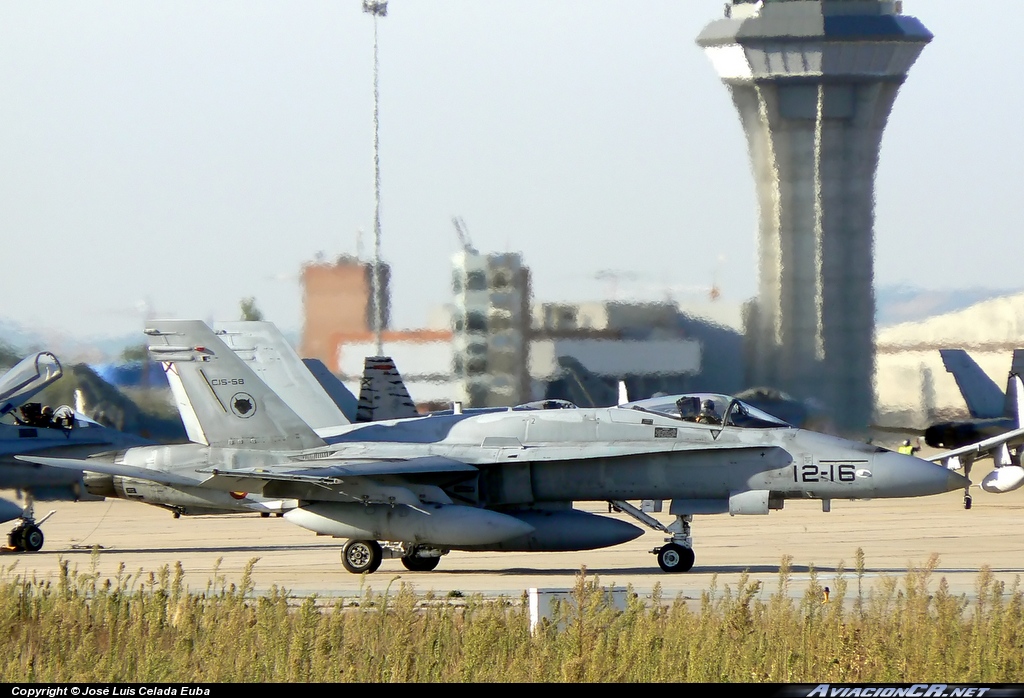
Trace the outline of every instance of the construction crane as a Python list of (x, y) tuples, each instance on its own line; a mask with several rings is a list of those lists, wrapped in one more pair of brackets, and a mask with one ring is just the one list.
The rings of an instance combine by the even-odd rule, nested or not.
[(463, 249), (467, 252), (476, 252), (470, 241), (467, 229), (465, 224), (461, 217), (453, 216), (452, 218), (452, 222), (454, 226), (460, 243)]

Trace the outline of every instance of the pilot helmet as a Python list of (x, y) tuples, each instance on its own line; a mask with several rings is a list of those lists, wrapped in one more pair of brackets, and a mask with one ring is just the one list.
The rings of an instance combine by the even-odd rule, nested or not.
[(714, 402), (709, 399), (705, 399), (701, 405), (701, 409), (704, 410), (713, 411), (715, 408)]

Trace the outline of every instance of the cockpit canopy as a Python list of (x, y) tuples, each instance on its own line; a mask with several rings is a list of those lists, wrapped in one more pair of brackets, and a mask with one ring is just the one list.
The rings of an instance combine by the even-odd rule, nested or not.
[(58, 360), (52, 353), (41, 352), (24, 359), (0, 378), (0, 415), (6, 414), (19, 407), (44, 388), (61, 377), (62, 369)]
[(621, 408), (645, 411), (683, 421), (744, 428), (769, 428), (792, 427), (792, 425), (742, 401), (727, 395), (708, 393), (694, 393), (692, 394), (656, 397), (624, 404)]

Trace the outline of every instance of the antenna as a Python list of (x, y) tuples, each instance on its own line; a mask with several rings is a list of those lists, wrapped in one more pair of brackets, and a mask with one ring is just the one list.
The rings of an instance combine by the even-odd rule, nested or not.
[(374, 225), (374, 251), (372, 281), (373, 296), (375, 309), (374, 318), (374, 330), (377, 356), (383, 354), (382, 340), (383, 324), (383, 300), (380, 264), (381, 248), (380, 197), (381, 181), (379, 151), (379, 80), (378, 37), (377, 18), (387, 16), (387, 0), (363, 0), (362, 6), (363, 12), (371, 14), (374, 20), (373, 85), (374, 109), (373, 119), (374, 125), (374, 167), (375, 173), (374, 184), (375, 202)]

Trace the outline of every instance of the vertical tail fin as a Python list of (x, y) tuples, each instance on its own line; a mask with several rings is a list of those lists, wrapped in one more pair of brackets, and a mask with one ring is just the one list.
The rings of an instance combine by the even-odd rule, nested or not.
[(1008, 405), (1004, 394), (995, 383), (975, 362), (963, 349), (944, 349), (939, 351), (946, 369), (955, 379), (972, 418), (992, 418), (1006, 414), (1005, 409)]
[(360, 422), (378, 421), (419, 416), (418, 412), (391, 357), (367, 357), (364, 362), (364, 369), (355, 421)]
[(1024, 400), (1024, 392), (1021, 388), (1021, 377), (1024, 373), (1024, 349), (1016, 349), (1015, 348), (1007, 381), (1007, 385), (1003, 416), (1014, 418), (1019, 426), (1024, 418), (1021, 409), (1021, 400)]
[(154, 359), (164, 363), (173, 387), (177, 381), (181, 395), (190, 407), (207, 443), (211, 446), (237, 446), (251, 449), (298, 450), (326, 445), (324, 441), (273, 392), (256, 375), (210, 328), (200, 321), (161, 320), (151, 322), (146, 334), (150, 336), (149, 350)]
[(622, 405), (630, 402), (628, 393), (628, 389), (626, 384), (624, 380), (620, 380), (618, 383), (618, 405)]
[(319, 359), (303, 358), (302, 362), (334, 403), (350, 423), (355, 420), (358, 400), (340, 380)]
[(1008, 383), (1007, 390), (1007, 402), (1012, 404), (1010, 410), (1006, 416), (1014, 418), (1017, 428), (1024, 426), (1024, 382), (1019, 374), (1011, 373)]
[(272, 322), (256, 321), (219, 322), (213, 327), (217, 334), (242, 360), (246, 362), (271, 391), (275, 393), (306, 423), (315, 430), (350, 424), (349, 420), (300, 358), (277, 327)]

